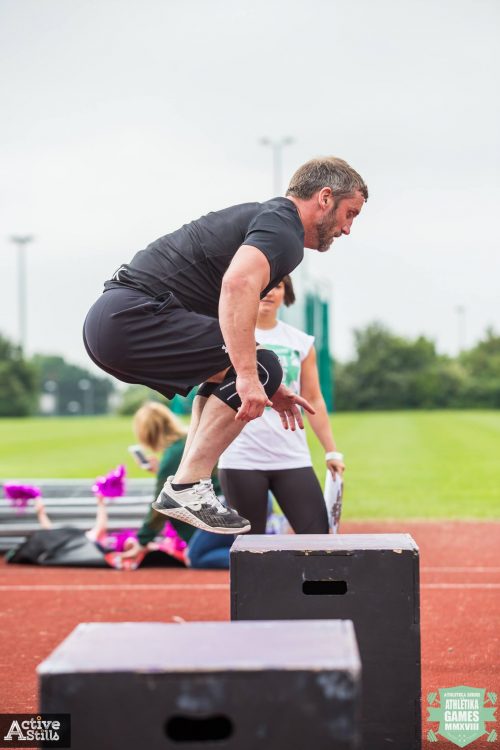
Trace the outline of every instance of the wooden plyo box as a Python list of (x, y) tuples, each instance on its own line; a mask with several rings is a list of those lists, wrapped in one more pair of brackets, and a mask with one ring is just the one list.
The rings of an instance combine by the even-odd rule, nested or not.
[(123, 750), (181, 748), (186, 750), (215, 747), (225, 750), (269, 750), (273, 749), (304, 750), (308, 747), (350, 750), (359, 749), (361, 700), (359, 655), (352, 623), (343, 621), (294, 622), (230, 622), (171, 624), (155, 623), (82, 623), (38, 668), (41, 712), (71, 714), (72, 750)]
[(420, 645), (419, 560), (418, 548), (411, 536), (404, 534), (371, 534), (361, 535), (341, 534), (337, 535), (249, 535), (237, 537), (231, 549), (231, 616), (233, 620), (349, 619), (353, 622), (359, 647), (363, 673), (362, 728), (364, 750), (421, 750), (421, 668)]

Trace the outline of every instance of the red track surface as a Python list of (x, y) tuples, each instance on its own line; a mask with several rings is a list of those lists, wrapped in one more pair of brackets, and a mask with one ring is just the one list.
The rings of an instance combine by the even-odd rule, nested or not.
[[(130, 573), (107, 570), (48, 569), (20, 566), (8, 566), (0, 562), (0, 626), (1, 638), (0, 673), (0, 712), (31, 712), (37, 709), (37, 691), (35, 668), (80, 622), (105, 621), (225, 620), (229, 618), (229, 576), (227, 572), (174, 569), (145, 569)], [(423, 684), (423, 705), (428, 692), (463, 684), (500, 693), (500, 522), (476, 522), (352, 522), (343, 524), (343, 533), (410, 532), (420, 547)], [(481, 739), (468, 746), (474, 750), (494, 750), (500, 742), (487, 743)], [(435, 750), (452, 750), (451, 742), (428, 743), (425, 739), (423, 747)], [(424, 738), (428, 728), (424, 709)], [(496, 727), (500, 736), (500, 722)]]

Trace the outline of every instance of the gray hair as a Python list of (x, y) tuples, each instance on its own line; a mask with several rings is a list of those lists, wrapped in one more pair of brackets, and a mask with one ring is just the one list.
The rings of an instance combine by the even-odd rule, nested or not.
[(358, 191), (362, 193), (366, 201), (368, 197), (368, 188), (360, 175), (344, 160), (334, 157), (320, 157), (309, 161), (304, 164), (296, 171), (292, 177), (286, 194), (307, 200), (324, 187), (329, 187), (336, 198), (348, 197)]

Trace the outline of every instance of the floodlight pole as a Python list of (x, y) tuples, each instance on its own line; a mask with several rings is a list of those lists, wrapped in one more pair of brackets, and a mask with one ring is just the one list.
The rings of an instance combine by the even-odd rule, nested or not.
[(26, 246), (35, 239), (30, 235), (15, 235), (10, 238), (13, 243), (17, 246), (18, 268), (18, 306), (19, 328), (19, 344), (23, 353), (26, 353), (27, 330), (27, 304), (26, 281)]
[(462, 353), (465, 349), (466, 343), (466, 309), (464, 305), (459, 305), (456, 307), (456, 311), (458, 318), (458, 354)]
[(273, 196), (280, 196), (282, 188), (282, 152), (284, 147), (293, 143), (294, 139), (288, 136), (277, 140), (273, 140), (263, 136), (259, 141), (261, 145), (268, 146), (272, 149), (273, 163)]
[(83, 413), (87, 415), (92, 414), (94, 410), (94, 403), (92, 388), (92, 382), (87, 378), (83, 378), (78, 381), (78, 385), (79, 389), (83, 392)]

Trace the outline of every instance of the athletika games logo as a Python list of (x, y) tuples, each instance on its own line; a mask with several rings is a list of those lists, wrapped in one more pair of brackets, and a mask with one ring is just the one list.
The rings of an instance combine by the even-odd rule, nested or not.
[(41, 744), (47, 748), (71, 748), (70, 714), (0, 714), (0, 747), (7, 748), (35, 747)]
[(439, 689), (439, 699), (436, 692), (427, 694), (429, 717), (428, 722), (439, 722), (438, 728), (430, 729), (427, 734), (427, 739), (431, 742), (437, 742), (439, 735), (461, 748), (465, 747), (477, 739), (486, 735), (487, 742), (495, 742), (497, 738), (497, 731), (492, 727), (486, 727), (489, 722), (496, 722), (495, 709), (498, 694), (491, 692), (486, 693), (486, 689), (475, 688), (467, 686)]

